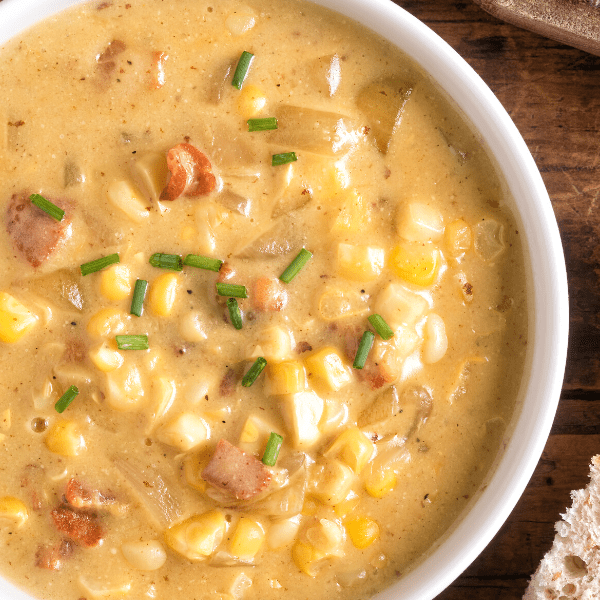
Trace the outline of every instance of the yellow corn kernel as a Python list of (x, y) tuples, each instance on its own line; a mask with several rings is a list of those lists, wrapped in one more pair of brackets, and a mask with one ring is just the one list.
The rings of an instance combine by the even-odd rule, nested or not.
[(374, 444), (358, 427), (353, 427), (344, 431), (334, 442), (330, 449), (326, 452), (326, 456), (337, 456), (342, 460), (358, 475), (374, 454), (375, 448)]
[(255, 415), (250, 415), (245, 422), (240, 435), (238, 446), (246, 452), (253, 454), (262, 456), (271, 432), (278, 430), (270, 423)]
[(201, 492), (205, 492), (207, 484), (203, 478), (202, 480), (201, 474), (206, 464), (206, 460), (202, 460), (198, 453), (192, 453), (186, 455), (183, 461), (184, 475), (187, 484), (191, 487)]
[(122, 333), (125, 329), (126, 324), (129, 319), (128, 315), (117, 309), (113, 308), (106, 308), (99, 311), (92, 316), (89, 321), (87, 326), (87, 330), (90, 335), (94, 337), (107, 337)]
[(390, 267), (395, 274), (406, 281), (421, 286), (430, 286), (434, 281), (438, 270), (440, 259), (439, 251), (433, 245), (424, 245), (418, 244), (412, 245), (408, 245), (399, 246), (394, 249), (390, 258)]
[(77, 423), (73, 421), (63, 420), (59, 420), (52, 425), (49, 429), (45, 439), (46, 447), (53, 453), (68, 457), (72, 457), (80, 455), (86, 448), (85, 441), (79, 430)]
[(122, 354), (118, 350), (111, 348), (109, 344), (105, 342), (89, 351), (89, 357), (98, 369), (103, 372), (110, 372), (120, 367), (124, 361)]
[(195, 228), (188, 225), (186, 225), (181, 229), (180, 234), (180, 239), (183, 241), (192, 241), (195, 237), (197, 234), (197, 232)]
[(159, 441), (185, 452), (207, 441), (210, 437), (210, 429), (207, 423), (200, 417), (194, 413), (184, 412), (162, 426), (157, 435)]
[(230, 545), (230, 550), (232, 555), (242, 560), (252, 560), (258, 552), (264, 541), (265, 535), (262, 525), (253, 519), (246, 517), (241, 517), (233, 534)]
[(330, 390), (337, 391), (352, 381), (352, 375), (349, 369), (345, 364), (339, 352), (334, 347), (325, 347), (305, 359), (306, 366), (309, 372), (309, 376), (315, 379), (326, 388)]
[(128, 266), (123, 264), (117, 264), (101, 271), (100, 277), (100, 291), (103, 296), (109, 300), (114, 301), (121, 301), (128, 297), (132, 291), (130, 270)]
[(268, 364), (265, 375), (265, 394), (272, 395), (293, 394), (303, 391), (306, 386), (305, 370), (303, 364), (298, 361), (287, 361), (279, 363)]
[(292, 548), (292, 557), (297, 567), (304, 573), (311, 577), (315, 577), (318, 572), (318, 563), (324, 559), (325, 555), (309, 544), (301, 541), (297, 541)]
[(224, 514), (218, 510), (213, 510), (199, 515), (195, 515), (182, 522), (176, 524), (165, 531), (165, 543), (173, 550), (191, 560), (204, 560), (213, 553), (222, 540), (225, 532), (227, 523)]
[(356, 548), (361, 549), (365, 549), (378, 539), (380, 534), (378, 524), (373, 520), (366, 517), (363, 516), (352, 519), (346, 523), (346, 530), (351, 541)]
[(325, 556), (343, 556), (344, 552), (343, 548), (344, 534), (342, 527), (337, 523), (330, 519), (321, 518), (314, 520), (312, 525), (305, 530), (304, 535), (304, 540)]
[(170, 315), (173, 309), (177, 297), (177, 293), (179, 285), (179, 278), (177, 274), (173, 273), (164, 273), (155, 278), (150, 287), (148, 299), (148, 305), (155, 314), (166, 317)]
[(106, 400), (109, 406), (115, 410), (120, 411), (133, 411), (137, 409), (144, 398), (145, 392), (140, 372), (136, 365), (126, 365), (121, 368), (111, 372), (106, 375)]
[(8, 496), (0, 498), (0, 519), (8, 519), (16, 522), (18, 527), (22, 526), (27, 521), (29, 514), (26, 505), (20, 500), (14, 497)]
[(239, 95), (237, 106), (238, 112), (245, 120), (255, 116), (265, 107), (267, 100), (266, 96), (263, 90), (257, 86), (253, 85), (244, 85)]
[(382, 498), (393, 490), (397, 483), (397, 476), (392, 468), (375, 470), (368, 476), (365, 482), (365, 488), (369, 495), (376, 498)]
[(472, 231), (469, 225), (462, 219), (458, 219), (447, 225), (444, 234), (444, 241), (450, 255), (455, 257), (460, 255), (469, 250), (472, 244)]
[(329, 202), (334, 198), (340, 195), (349, 184), (349, 176), (344, 161), (338, 161), (332, 164), (329, 160), (320, 159), (313, 160), (309, 167), (311, 187), (315, 196)]
[(251, 444), (258, 442), (260, 433), (258, 424), (255, 419), (250, 417), (246, 421), (241, 432), (239, 440), (240, 443)]
[(22, 304), (12, 296), (3, 291), (0, 295), (0, 340), (10, 343), (16, 342), (24, 336), (33, 326), (39, 318), (31, 312)]
[(355, 475), (349, 467), (336, 459), (320, 459), (313, 467), (311, 473), (311, 480), (309, 490), (312, 495), (322, 502), (327, 505), (333, 506), (341, 502), (348, 494), (355, 479)]
[(262, 330), (258, 335), (257, 342), (250, 355), (250, 358), (254, 359), (260, 356), (264, 357), (269, 362), (281, 362), (287, 360), (292, 356), (293, 336), (289, 328), (280, 326), (271, 326)]
[(353, 189), (349, 194), (343, 205), (339, 214), (335, 220), (332, 228), (332, 232), (355, 233), (361, 231), (370, 217), (365, 203), (362, 197)]
[(345, 517), (356, 509), (360, 502), (360, 497), (354, 492), (352, 491), (348, 493), (345, 499), (340, 502), (334, 506), (334, 511), (338, 517)]
[(338, 248), (337, 259), (338, 271), (341, 276), (351, 280), (364, 281), (371, 281), (376, 279), (380, 274), (384, 266), (385, 258), (385, 253), (382, 248), (360, 245), (354, 245), (343, 243), (339, 243)]

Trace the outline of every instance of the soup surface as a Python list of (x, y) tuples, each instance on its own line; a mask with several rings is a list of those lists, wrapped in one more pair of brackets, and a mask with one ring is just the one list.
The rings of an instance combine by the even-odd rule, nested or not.
[(60, 600), (103, 597), (199, 599), (366, 598), (402, 575), (449, 527), (481, 484), (497, 453), (515, 403), (528, 335), (522, 247), (504, 188), (477, 137), (418, 67), (391, 45), (351, 21), (314, 5), (293, 0), (171, 0), (90, 3), (52, 18), (7, 44), (0, 52), (0, 199), (4, 222), (0, 237), (0, 455), (0, 554), (3, 573), (36, 597)]

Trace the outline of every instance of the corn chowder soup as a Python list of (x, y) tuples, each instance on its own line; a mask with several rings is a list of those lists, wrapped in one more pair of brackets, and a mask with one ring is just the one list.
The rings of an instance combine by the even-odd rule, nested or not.
[(113, 598), (243, 599), (366, 598), (399, 577), (448, 529), (480, 484), (495, 457), (514, 406), (527, 340), (522, 245), (500, 181), (477, 137), (422, 72), (395, 48), (351, 21), (311, 4), (293, 1), (131, 0), (87, 4), (51, 19), (8, 43), (0, 52), (0, 177), (4, 225), (0, 239), (0, 355), (2, 364), (0, 418), (0, 551), (3, 573), (36, 597), (52, 599)]

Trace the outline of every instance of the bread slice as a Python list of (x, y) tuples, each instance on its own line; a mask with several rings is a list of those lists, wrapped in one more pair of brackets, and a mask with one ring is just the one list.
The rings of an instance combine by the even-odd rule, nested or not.
[(555, 526), (557, 533), (551, 550), (546, 554), (532, 578), (522, 600), (596, 600), (600, 598), (600, 580), (597, 576), (600, 571), (600, 454), (592, 458), (591, 465), (590, 482), (586, 488), (571, 492), (573, 503)]

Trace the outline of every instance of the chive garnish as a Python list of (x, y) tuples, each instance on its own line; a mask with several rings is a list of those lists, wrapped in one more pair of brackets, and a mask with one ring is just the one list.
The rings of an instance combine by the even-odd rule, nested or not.
[(290, 283), (292, 280), (312, 257), (312, 253), (303, 248), (290, 264), (284, 271), (280, 276), (279, 279), (285, 283)]
[(55, 405), (55, 410), (59, 413), (63, 413), (79, 393), (77, 386), (71, 385), (67, 390), (58, 400)]
[(387, 340), (391, 338), (395, 334), (391, 328), (383, 318), (378, 314), (373, 314), (368, 317), (368, 320), (372, 326), (378, 334), (382, 339)]
[(225, 296), (237, 298), (247, 298), (247, 291), (245, 286), (236, 284), (232, 284), (217, 282), (216, 287), (217, 293), (222, 296)]
[(148, 336), (140, 334), (138, 335), (117, 335), (116, 340), (118, 349), (123, 350), (145, 350), (149, 349)]
[(240, 309), (237, 300), (234, 298), (228, 298), (227, 303), (232, 324), (238, 330), (242, 329), (243, 325), (242, 317)]
[(270, 466), (274, 466), (276, 462), (283, 442), (283, 438), (281, 435), (271, 432), (262, 459), (263, 464)]
[(274, 130), (278, 128), (277, 118), (273, 117), (268, 117), (266, 118), (250, 119), (247, 121), (249, 129), (249, 132), (263, 131)]
[(148, 285), (148, 281), (139, 279), (137, 279), (135, 285), (131, 304), (130, 313), (139, 317), (141, 317), (143, 312), (143, 305)]
[(370, 331), (365, 331), (363, 334), (356, 353), (353, 365), (353, 368), (358, 369), (364, 368), (368, 355), (371, 349), (374, 342), (375, 335)]
[(241, 55), (234, 73), (232, 81), (232, 85), (241, 91), (243, 84), (248, 72), (250, 65), (254, 57), (254, 54), (244, 51)]
[(244, 376), (242, 380), (242, 386), (249, 387), (253, 384), (264, 369), (267, 364), (266, 358), (262, 357), (258, 357), (248, 371)]
[(120, 262), (119, 256), (118, 252), (113, 254), (109, 255), (81, 265), (80, 267), (81, 273), (84, 276), (101, 270), (110, 265), (115, 264)]
[(152, 266), (160, 268), (172, 270), (177, 271), (181, 271), (183, 268), (183, 261), (182, 257), (178, 255), (172, 254), (155, 253), (150, 257), (149, 262)]
[(295, 152), (289, 152), (285, 153), (281, 153), (272, 155), (272, 166), (277, 166), (297, 161), (297, 157)]
[(223, 261), (216, 259), (199, 255), (188, 254), (183, 261), (184, 265), (217, 272), (220, 270)]
[(32, 203), (41, 209), (57, 221), (61, 221), (64, 217), (65, 211), (60, 208), (39, 194), (32, 194), (29, 198)]

